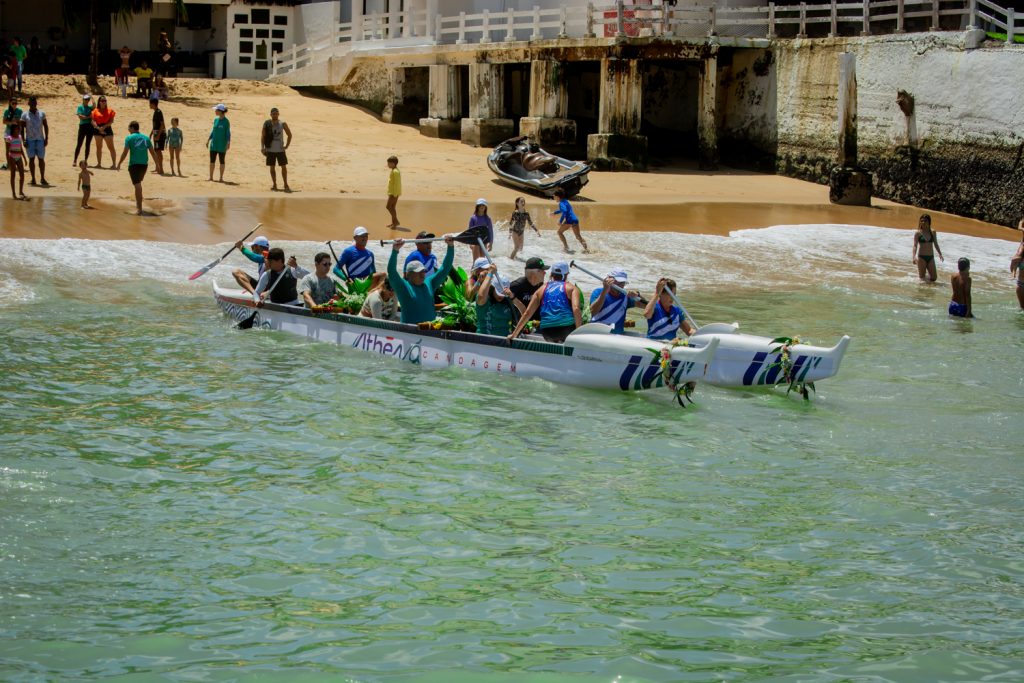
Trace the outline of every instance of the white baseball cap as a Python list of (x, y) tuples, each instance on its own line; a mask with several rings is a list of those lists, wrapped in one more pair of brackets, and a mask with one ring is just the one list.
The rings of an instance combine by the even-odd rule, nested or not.
[(487, 200), (483, 198), (479, 198), (476, 202), (476, 206), (481, 206), (479, 205), (488, 206), (488, 204)]
[(499, 274), (497, 274), (492, 281), (492, 286), (496, 294), (500, 298), (504, 298), (504, 291), (510, 287), (510, 283), (509, 279)]
[(473, 262), (471, 270), (483, 269), (489, 267), (490, 263), (488, 259), (484, 257), (480, 257)]
[(364, 226), (359, 226), (355, 228), (353, 233), (353, 237), (357, 237), (365, 235), (368, 235), (368, 231)]
[(570, 271), (570, 267), (568, 263), (563, 261), (559, 261), (554, 263), (551, 267), (551, 272), (554, 274), (558, 274), (563, 276), (568, 275)]
[(218, 103), (213, 107), (211, 108), (213, 109), (220, 112), (224, 112), (228, 111), (228, 109), (226, 105), (222, 103)]
[(88, 93), (84, 93), (82, 96), (83, 101), (84, 100), (88, 100), (91, 99), (92, 95)]
[(405, 273), (412, 273), (425, 272), (426, 268), (422, 262), (417, 260), (412, 260), (407, 263), (405, 267)]
[(612, 278), (617, 282), (624, 284), (628, 282), (628, 277), (626, 271), (620, 268), (616, 268), (608, 272), (608, 277)]
[(270, 244), (268, 238), (264, 236), (258, 236), (251, 242), (251, 246), (260, 246), (265, 248), (269, 248)]

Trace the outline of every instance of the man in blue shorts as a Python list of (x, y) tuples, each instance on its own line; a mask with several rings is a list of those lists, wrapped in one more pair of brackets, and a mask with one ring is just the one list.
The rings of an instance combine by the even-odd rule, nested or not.
[(45, 113), (37, 108), (37, 97), (28, 98), (29, 110), (23, 113), (21, 119), (25, 129), (25, 146), (28, 159), (31, 178), (30, 185), (37, 185), (35, 171), (36, 159), (39, 159), (40, 185), (48, 188), (49, 184), (45, 178), (45, 152), (49, 135), (48, 123)]
[(973, 318), (971, 296), (970, 260), (962, 256), (958, 261), (958, 273), (951, 276), (952, 297), (948, 309), (948, 314), (955, 317)]
[(353, 238), (353, 244), (345, 249), (340, 256), (334, 270), (335, 274), (347, 281), (369, 277), (376, 273), (374, 255), (366, 247), (368, 240), (368, 230), (364, 227), (360, 226), (354, 229)]
[(138, 121), (131, 121), (128, 127), (130, 132), (125, 138), (123, 150), (117, 165), (117, 170), (119, 170), (126, 156), (130, 155), (128, 168), (131, 181), (134, 187), (137, 215), (143, 216), (142, 201), (143, 197), (142, 182), (148, 168), (149, 159), (153, 149), (153, 145), (149, 136), (139, 133), (140, 125)]

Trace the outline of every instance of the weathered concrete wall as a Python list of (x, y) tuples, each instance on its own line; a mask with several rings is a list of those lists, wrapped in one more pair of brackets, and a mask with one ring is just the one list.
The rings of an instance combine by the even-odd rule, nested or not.
[[(876, 196), (1011, 225), (1019, 218), (1024, 168), (1020, 162), (1024, 151), (1024, 88), (1024, 51), (1018, 48), (965, 49), (963, 33), (931, 33), (877, 37), (782, 41), (771, 47), (772, 61), (765, 70), (765, 52), (737, 51), (727, 72), (719, 73), (729, 101), (721, 121), (730, 154), (746, 146), (750, 160), (774, 155), (779, 173), (824, 183), (837, 159), (839, 55), (847, 50), (856, 56), (858, 87), (858, 154), (860, 165), (874, 173)], [(903, 89), (916, 101), (913, 116), (905, 116), (897, 104), (897, 93)], [(910, 130), (916, 130), (917, 144), (909, 144)], [(729, 158), (733, 164), (745, 157)]]

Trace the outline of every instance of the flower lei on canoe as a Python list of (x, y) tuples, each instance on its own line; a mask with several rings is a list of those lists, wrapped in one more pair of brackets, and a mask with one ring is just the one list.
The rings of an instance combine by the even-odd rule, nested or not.
[(679, 346), (689, 346), (688, 340), (676, 338), (663, 346), (659, 349), (647, 348), (654, 355), (654, 359), (659, 365), (664, 385), (672, 392), (676, 400), (681, 407), (686, 408), (685, 400), (693, 403), (691, 396), (696, 386), (695, 382), (686, 382), (681, 385), (676, 384), (673, 376), (671, 364), (673, 359), (672, 354), (673, 349)]
[(813, 382), (798, 382), (793, 373), (794, 362), (792, 358), (792, 347), (802, 343), (799, 337), (783, 337), (776, 338), (771, 341), (772, 347), (770, 352), (779, 354), (778, 360), (768, 366), (769, 370), (775, 367), (780, 367), (781, 371), (774, 387), (784, 383), (788, 384), (786, 395), (795, 390), (799, 392), (805, 401), (809, 401), (809, 390), (817, 392)]

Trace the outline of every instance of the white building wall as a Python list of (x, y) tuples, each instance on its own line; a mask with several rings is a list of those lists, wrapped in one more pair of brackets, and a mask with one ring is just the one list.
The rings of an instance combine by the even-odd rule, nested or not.
[(301, 44), (318, 40), (331, 34), (340, 19), (342, 2), (335, 0), (330, 2), (317, 2), (301, 5), (294, 8), (295, 14), (294, 40), (297, 44)]
[(230, 78), (256, 79), (261, 80), (270, 75), (271, 55), (289, 50), (294, 42), (295, 28), (295, 8), (286, 6), (275, 6), (243, 3), (236, 0), (227, 8), (227, 41), (226, 76)]

